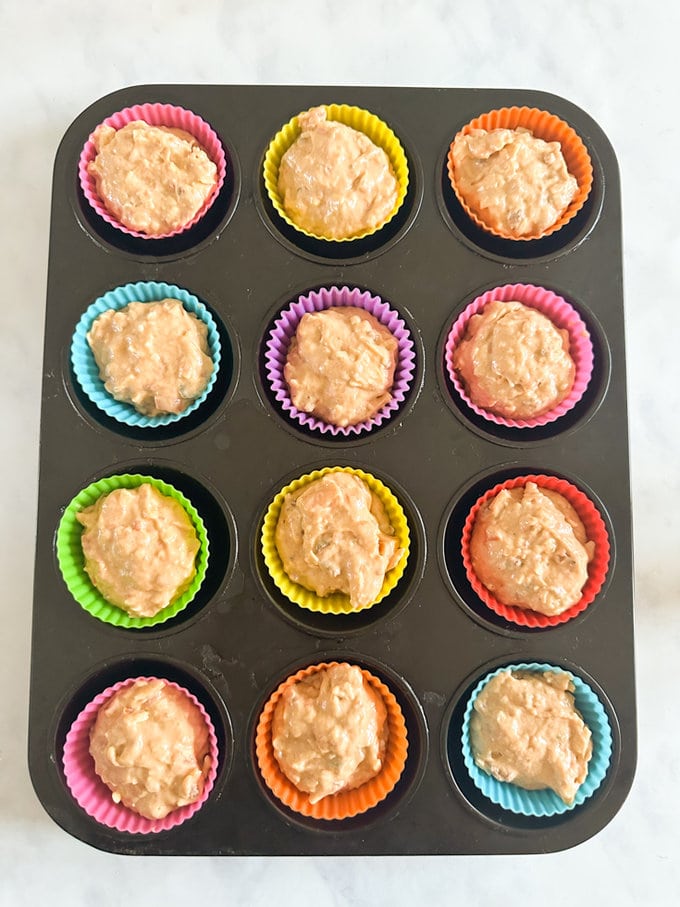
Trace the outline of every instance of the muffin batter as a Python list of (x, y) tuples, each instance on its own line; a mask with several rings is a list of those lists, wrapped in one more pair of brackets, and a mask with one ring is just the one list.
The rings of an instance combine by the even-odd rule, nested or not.
[(580, 600), (583, 588), (588, 578), (588, 564), (594, 553), (594, 542), (587, 540), (585, 528), (571, 504), (560, 494), (527, 481), (525, 486), (512, 489), (504, 489), (480, 507), (473, 526), (470, 544), (470, 552), (473, 569), (482, 584), (503, 604), (532, 610), (549, 616), (561, 614)]
[(545, 142), (524, 128), (512, 129), (500, 128), (491, 130), (473, 129), (468, 135), (458, 134), (453, 144), (454, 177), (457, 188), (469, 207), (485, 224), (501, 233), (516, 237), (544, 232), (556, 222), (572, 201), (578, 189), (577, 180), (568, 171), (559, 142)]
[(479, 407), (508, 418), (534, 418), (554, 408), (569, 394), (574, 384), (575, 364), (569, 352), (569, 333), (565, 330), (559, 330), (542, 312), (516, 301), (493, 301), (470, 319), (464, 336), (454, 351), (453, 364), (472, 401)]
[(370, 605), (379, 595), (386, 573), (398, 564), (403, 554), (382, 502), (358, 476), (343, 471), (324, 475), (285, 496), (275, 532), (275, 541), (285, 572), (291, 580), (322, 596), (335, 592), (348, 593), (353, 610)]
[(94, 760), (96, 772), (112, 792), (112, 799), (148, 819), (161, 819), (173, 810), (194, 802), (201, 797), (210, 765), (208, 728), (200, 711), (181, 691), (159, 679), (138, 681), (117, 691), (99, 711), (90, 733), (90, 753)]
[(381, 226), (392, 213), (397, 201), (398, 185), (387, 154), (363, 133), (336, 121), (327, 121), (324, 107), (315, 107), (297, 117), (302, 132), (282, 156), (279, 169), (278, 188), (284, 210), (295, 224), (309, 233), (331, 239), (346, 239)]
[(123, 225), (131, 230), (153, 236), (176, 231), (192, 220), (213, 192), (217, 181), (217, 168), (193, 136), (181, 129), (151, 126), (142, 121), (133, 121), (117, 130), (110, 126), (100, 125), (91, 137), (97, 151), (96, 157), (88, 165), (88, 171), (95, 179), (97, 193), (108, 211)]
[(284, 375), (294, 407), (333, 425), (348, 426), (370, 419), (390, 401), (397, 359), (398, 342), (390, 330), (362, 308), (341, 306), (304, 315), (291, 342), (284, 370)]
[(276, 706), (272, 722), (272, 741), (274, 753), (281, 770), (298, 789), (309, 794), (311, 803), (316, 803), (324, 797), (341, 791), (357, 788), (378, 774), (381, 769), (388, 736), (386, 709), (381, 697), (365, 680), (359, 667), (347, 664), (339, 664), (321, 670), (287, 687)]
[(152, 617), (176, 599), (190, 584), (195, 574), (195, 559), (201, 545), (189, 517), (178, 501), (163, 494), (150, 484), (145, 483), (135, 488), (120, 488), (101, 496), (95, 503), (76, 514), (78, 521), (85, 527), (80, 539), (85, 560), (84, 568), (95, 586), (109, 602), (136, 617)]
[(196, 316), (186, 311), (179, 299), (165, 299), (158, 302), (133, 302), (118, 311), (109, 308), (95, 319), (87, 337), (106, 389), (115, 399), (132, 405), (139, 412), (147, 416), (183, 412), (205, 389), (215, 368), (207, 343), (207, 326)]
[(527, 790), (552, 789), (567, 805), (572, 803), (579, 787), (586, 778), (592, 751), (591, 733), (575, 706), (573, 694), (574, 686), (568, 674), (556, 671), (545, 673), (507, 670), (500, 673), (490, 680), (476, 697), (470, 722), (470, 739), (475, 762), (479, 768), (503, 782), (509, 782)]

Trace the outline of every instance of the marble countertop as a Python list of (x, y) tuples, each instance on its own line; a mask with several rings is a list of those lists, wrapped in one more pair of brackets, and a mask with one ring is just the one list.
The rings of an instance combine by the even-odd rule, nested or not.
[[(0, 711), (0, 906), (30, 905), (49, 897), (52, 905), (172, 905), (197, 895), (209, 902), (249, 904), (314, 902), (319, 905), (446, 903), (461, 899), (477, 904), (522, 904), (549, 897), (555, 907), (577, 903), (667, 905), (680, 891), (677, 816), (680, 811), (680, 736), (674, 676), (680, 641), (680, 515), (673, 503), (680, 490), (678, 467), (680, 379), (674, 324), (680, 285), (680, 237), (676, 153), (680, 140), (676, 109), (678, 5), (658, 0), (639, 6), (630, 2), (482, 0), (475, 4), (436, 2), (268, 2), (120, 2), (102, 7), (73, 0), (17, 4), (3, 1), (0, 32), (2, 214), (0, 236), (5, 296), (0, 319), (5, 351), (0, 364), (7, 411), (0, 442), (5, 483), (0, 531), (3, 641), (0, 682), (5, 691)], [(102, 95), (128, 85), (164, 82), (492, 87), (535, 88), (564, 96), (590, 113), (612, 141), (621, 167), (624, 227), (624, 273), (635, 563), (639, 757), (633, 790), (619, 813), (598, 836), (564, 853), (526, 857), (298, 858), (131, 858), (101, 853), (69, 837), (45, 814), (31, 787), (26, 758), (33, 567), (36, 515), (43, 328), (53, 159), (62, 134), (80, 111)]]

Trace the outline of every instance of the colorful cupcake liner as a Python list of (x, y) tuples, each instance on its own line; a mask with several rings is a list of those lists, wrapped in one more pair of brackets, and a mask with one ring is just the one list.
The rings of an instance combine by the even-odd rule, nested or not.
[[(588, 386), (592, 376), (594, 356), (592, 340), (585, 324), (574, 308), (562, 297), (543, 287), (527, 284), (508, 284), (487, 291), (473, 300), (455, 321), (448, 335), (445, 348), (445, 362), (448, 375), (456, 390), (463, 400), (477, 415), (500, 426), (515, 428), (534, 428), (551, 423), (567, 413), (580, 401)], [(569, 394), (556, 406), (539, 416), (531, 418), (511, 418), (498, 415), (475, 404), (470, 397), (453, 364), (453, 357), (456, 347), (464, 338), (471, 318), (493, 301), (516, 301), (537, 310), (549, 318), (558, 329), (569, 331), (569, 352), (575, 364), (574, 384)]]
[[(604, 781), (610, 765), (613, 744), (611, 727), (603, 704), (588, 684), (570, 671), (549, 664), (533, 663), (522, 663), (502, 667), (485, 676), (475, 687), (470, 697), (464, 714), (461, 739), (464, 763), (475, 786), (492, 802), (511, 812), (529, 817), (543, 818), (562, 814), (580, 806), (594, 794)], [(579, 787), (572, 804), (566, 804), (552, 789), (526, 790), (512, 783), (500, 781), (477, 766), (472, 751), (469, 725), (476, 698), (489, 681), (502, 672), (507, 671), (559, 672), (568, 674), (573, 681), (575, 705), (591, 732), (593, 750), (586, 778)]]
[(135, 677), (119, 682), (100, 693), (80, 712), (67, 734), (62, 759), (66, 783), (74, 798), (81, 808), (99, 823), (115, 830), (132, 834), (145, 834), (166, 831), (180, 825), (195, 814), (207, 800), (213, 788), (217, 773), (219, 757), (217, 739), (214, 726), (204, 707), (194, 695), (174, 682), (163, 680), (167, 685), (178, 690), (199, 709), (209, 731), (210, 763), (201, 797), (193, 803), (177, 808), (162, 819), (155, 820), (143, 817), (121, 803), (114, 803), (110, 790), (96, 773), (93, 759), (89, 751), (91, 731), (99, 710), (118, 691), (133, 684), (139, 680), (150, 681), (159, 678), (147, 677)]
[(279, 165), (283, 155), (299, 136), (301, 132), (297, 115), (284, 125), (271, 141), (265, 155), (263, 169), (264, 184), (269, 198), (279, 216), (288, 224), (300, 233), (317, 240), (333, 242), (345, 242), (364, 238), (373, 234), (390, 222), (398, 212), (406, 196), (409, 182), (408, 163), (402, 145), (392, 130), (378, 117), (363, 109), (355, 106), (331, 104), (321, 105), (325, 108), (328, 120), (337, 121), (365, 134), (372, 142), (384, 150), (389, 159), (398, 182), (398, 191), (396, 203), (390, 215), (379, 225), (349, 237), (335, 238), (310, 233), (293, 221), (286, 212), (278, 188)]
[[(415, 348), (411, 335), (402, 318), (383, 301), (369, 292), (354, 288), (332, 286), (311, 291), (301, 296), (280, 314), (268, 336), (265, 351), (266, 372), (268, 381), (276, 400), (287, 415), (307, 429), (336, 437), (348, 437), (357, 436), (381, 425), (392, 417), (402, 405), (410, 389), (415, 369)], [(397, 361), (390, 401), (371, 418), (349, 426), (338, 426), (322, 421), (310, 414), (299, 410), (292, 403), (284, 373), (284, 369), (290, 345), (300, 321), (305, 314), (324, 310), (337, 306), (351, 306), (361, 308), (373, 315), (380, 323), (389, 329), (398, 341)]]
[(148, 103), (123, 109), (105, 119), (101, 125), (111, 126), (117, 130), (131, 122), (141, 120), (151, 126), (162, 126), (181, 129), (192, 135), (217, 167), (215, 187), (200, 209), (190, 221), (174, 231), (162, 234), (148, 234), (132, 230), (120, 223), (106, 208), (98, 194), (95, 179), (88, 171), (88, 164), (95, 159), (97, 153), (91, 133), (81, 152), (78, 167), (80, 185), (87, 201), (100, 217), (116, 229), (131, 236), (149, 240), (166, 239), (184, 232), (194, 226), (212, 206), (222, 188), (226, 175), (227, 164), (224, 149), (215, 131), (199, 116), (181, 107), (158, 103)]
[(325, 797), (312, 805), (307, 793), (299, 791), (281, 770), (273, 750), (272, 739), (272, 722), (275, 708), (285, 689), (302, 679), (339, 663), (335, 662), (315, 664), (300, 670), (281, 683), (263, 707), (256, 729), (256, 757), (261, 776), (267, 786), (277, 799), (290, 809), (304, 816), (327, 821), (347, 819), (370, 810), (386, 798), (394, 788), (402, 775), (407, 759), (408, 745), (406, 725), (402, 711), (394, 695), (382, 681), (365, 669), (361, 669), (365, 679), (381, 697), (387, 710), (388, 740), (382, 768), (379, 774), (354, 790), (344, 791)]
[(468, 204), (456, 185), (452, 141), (447, 160), (448, 175), (453, 190), (464, 211), (479, 228), (503, 239), (526, 241), (544, 238), (556, 232), (574, 218), (582, 208), (590, 193), (593, 181), (592, 163), (586, 146), (571, 126), (554, 114), (535, 108), (513, 106), (489, 111), (468, 122), (457, 134), (468, 135), (474, 129), (490, 130), (499, 128), (516, 129), (521, 127), (530, 130), (534, 136), (548, 142), (558, 141), (569, 172), (577, 179), (578, 189), (570, 204), (557, 221), (544, 231), (518, 237), (489, 226)]
[[(190, 501), (180, 492), (168, 483), (150, 476), (123, 474), (105, 478), (91, 484), (79, 492), (66, 508), (59, 524), (56, 536), (56, 554), (62, 576), (70, 593), (80, 606), (95, 618), (114, 626), (130, 629), (148, 628), (163, 623), (183, 611), (196, 596), (204, 580), (208, 564), (209, 544), (205, 526), (200, 516)], [(196, 573), (189, 587), (166, 607), (151, 617), (135, 617), (107, 601), (94, 585), (84, 568), (84, 557), (81, 544), (82, 526), (76, 518), (76, 513), (93, 504), (103, 495), (119, 488), (135, 488), (143, 484), (151, 484), (161, 493), (174, 499), (183, 507), (190, 519), (198, 537), (200, 545), (196, 558)]]
[[(285, 486), (275, 497), (269, 506), (264, 518), (261, 534), (261, 549), (266, 567), (276, 587), (292, 602), (303, 608), (319, 613), (342, 614), (355, 614), (372, 607), (388, 596), (396, 586), (404, 573), (409, 556), (410, 534), (408, 524), (401, 504), (387, 486), (373, 476), (361, 470), (348, 467), (327, 467), (302, 476)], [(400, 545), (404, 552), (398, 564), (387, 572), (380, 593), (374, 601), (361, 608), (352, 608), (348, 595), (338, 592), (322, 597), (293, 581), (286, 575), (275, 541), (275, 532), (284, 498), (289, 494), (325, 475), (333, 472), (345, 472), (359, 477), (382, 502)]]
[[(591, 500), (578, 488), (564, 479), (548, 475), (523, 475), (495, 485), (477, 500), (468, 515), (464, 525), (461, 541), (462, 556), (467, 578), (474, 592), (489, 609), (506, 620), (523, 627), (536, 628), (553, 627), (565, 623), (584, 611), (594, 600), (604, 584), (609, 565), (610, 549), (608, 534), (604, 520)], [(587, 538), (595, 543), (594, 554), (588, 566), (588, 578), (583, 588), (581, 597), (578, 602), (560, 614), (550, 616), (527, 609), (502, 603), (483, 585), (475, 573), (470, 554), (470, 541), (475, 520), (481, 506), (504, 489), (512, 489), (525, 486), (529, 482), (534, 482), (537, 486), (560, 493), (571, 504), (585, 527)]]
[[(161, 282), (148, 281), (126, 284), (109, 291), (94, 301), (80, 318), (71, 342), (71, 362), (74, 373), (83, 391), (91, 402), (108, 416), (120, 423), (137, 428), (156, 428), (177, 422), (196, 410), (205, 400), (215, 384), (221, 361), (221, 342), (216, 323), (205, 305), (195, 296), (180, 287)], [(132, 404), (116, 400), (106, 389), (93, 354), (87, 339), (87, 335), (97, 317), (107, 310), (120, 310), (132, 302), (144, 303), (161, 301), (167, 298), (179, 299), (186, 311), (192, 313), (208, 327), (207, 339), (209, 352), (214, 364), (212, 373), (204, 391), (182, 413), (168, 413), (151, 417), (138, 412)]]

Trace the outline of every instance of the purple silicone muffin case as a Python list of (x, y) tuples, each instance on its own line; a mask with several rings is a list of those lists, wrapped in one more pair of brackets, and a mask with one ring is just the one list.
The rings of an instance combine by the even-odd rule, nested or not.
[[(413, 341), (403, 319), (386, 302), (366, 291), (334, 286), (303, 294), (280, 314), (268, 336), (265, 348), (266, 373), (270, 389), (283, 412), (291, 419), (312, 432), (348, 438), (362, 434), (380, 426), (398, 412), (410, 391), (415, 369), (415, 354)], [(397, 360), (391, 394), (391, 400), (370, 419), (345, 427), (329, 424), (303, 411), (298, 410), (292, 403), (284, 376), (284, 369), (289, 348), (301, 320), (306, 313), (319, 312), (337, 306), (361, 308), (373, 315), (380, 323), (389, 329), (398, 342)]]
[[(594, 835), (615, 816), (631, 788), (636, 758), (632, 574), (619, 186), (616, 159), (607, 139), (589, 115), (562, 98), (535, 91), (450, 89), (158, 85), (127, 88), (94, 102), (67, 130), (55, 160), (47, 288), (28, 752), (31, 779), (45, 811), (68, 833), (102, 850), (125, 854), (192, 855), (307, 855), (533, 853), (566, 849)], [(304, 818), (276, 800), (260, 776), (254, 749), (259, 711), (284, 678), (309, 664), (333, 660), (354, 662), (381, 679), (395, 695), (405, 718), (409, 747), (405, 770), (389, 797), (364, 814), (340, 822)], [(123, 473), (141, 473), (169, 482), (191, 501), (205, 524), (211, 555), (200, 593), (183, 612), (159, 626), (139, 631), (102, 624), (75, 603), (60, 575), (55, 554), (55, 532), (67, 503), (92, 481)], [(592, 689), (605, 708), (614, 744), (603, 784), (582, 805), (552, 818), (515, 815), (483, 796), (466, 769), (461, 743), (465, 706), (478, 680), (500, 667), (523, 662), (547, 663), (570, 670)], [(190, 819), (162, 830), (121, 831), (88, 814), (71, 791), (63, 762), (69, 731), (102, 691), (139, 676), (161, 677), (194, 695), (214, 727), (217, 755), (213, 787)], [(467, 581), (459, 541), (473, 502), (498, 483), (526, 474), (550, 474), (574, 484), (594, 502), (606, 525), (612, 553), (606, 582), (586, 611), (563, 625), (538, 631), (511, 624), (485, 606)], [(273, 583), (261, 555), (260, 536), (266, 509), (278, 490), (301, 475), (330, 466), (352, 466), (377, 477), (397, 496), (410, 528), (408, 567), (390, 594), (373, 608), (350, 615), (317, 614), (292, 604)], [(174, 424), (142, 429), (117, 422), (89, 401), (72, 370), (69, 354), (74, 324), (92, 301), (119, 285), (150, 280), (181, 286), (204, 303), (215, 321), (223, 355), (214, 387), (198, 409)], [(409, 191), (395, 219), (370, 237), (345, 243), (317, 241), (289, 227), (271, 206), (262, 179), (263, 154), (282, 124), (311, 105), (337, 102), (363, 107), (391, 125), (406, 151), (409, 168)], [(594, 164), (594, 187), (580, 214), (550, 237), (525, 243), (502, 240), (476, 228), (458, 204), (445, 171), (449, 144), (460, 127), (482, 112), (516, 104), (547, 109), (569, 122), (585, 141)], [(559, 298), (582, 320), (592, 352), (592, 368), (579, 400), (553, 420), (523, 428), (488, 419), (464, 402), (447, 369), (447, 345), (453, 327), (475, 301), (506, 286), (522, 286)], [(178, 235), (151, 240), (119, 230), (97, 213), (80, 187), (80, 155), (95, 127), (114, 112), (147, 103), (198, 112), (225, 152), (225, 181), (205, 214)], [(281, 374), (287, 343), (302, 312), (349, 299), (373, 312), (400, 341), (393, 403), (368, 425), (337, 431), (292, 410)]]

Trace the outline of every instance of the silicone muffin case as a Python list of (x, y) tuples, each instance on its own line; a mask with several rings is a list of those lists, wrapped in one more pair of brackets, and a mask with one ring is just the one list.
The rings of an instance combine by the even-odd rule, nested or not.
[[(123, 89), (94, 103), (69, 126), (55, 160), (47, 286), (28, 753), (32, 783), (45, 810), (66, 832), (102, 850), (127, 854), (188, 855), (307, 855), (533, 853), (566, 849), (596, 834), (616, 815), (632, 784), (636, 759), (631, 528), (626, 401), (620, 194), (616, 157), (606, 137), (589, 115), (563, 98), (538, 91), (337, 87), (144, 85)], [(403, 768), (390, 792), (361, 813), (339, 819), (305, 815), (282, 802), (263, 779), (257, 756), (258, 723), (266, 704), (288, 676), (332, 660), (356, 664), (391, 691), (403, 719), (408, 747)], [(142, 675), (166, 679), (194, 695), (214, 728), (217, 765), (208, 798), (186, 820), (149, 833), (143, 823), (111, 828), (81, 807), (68, 785), (63, 763), (68, 733), (84, 709), (111, 686)], [(70, 502), (92, 483), (120, 475), (149, 476), (177, 489), (201, 518), (210, 552), (199, 589), (180, 611), (149, 627), (101, 622), (76, 602), (62, 576), (56, 550), (57, 529)], [(533, 474), (565, 480), (587, 498), (601, 517), (609, 547), (606, 572), (587, 608), (559, 625), (532, 626), (508, 620), (482, 600), (467, 577), (461, 545), (465, 523), (475, 503), (498, 484)], [(529, 663), (568, 670), (595, 697), (611, 735), (611, 755), (595, 765), (598, 777), (574, 808), (548, 815), (511, 810), (472, 775), (462, 741), (469, 699), (483, 679), (503, 666)], [(302, 608), (284, 594), (265, 563), (262, 541), (266, 513), (279, 491), (302, 476), (332, 467), (359, 469), (385, 485), (400, 505), (408, 530), (408, 559), (383, 598), (362, 612), (338, 613)], [(166, 424), (126, 424), (92, 400), (73, 369), (72, 340), (82, 314), (109, 291), (139, 282), (163, 282), (196, 298), (213, 321), (221, 356), (213, 385), (192, 412)], [(446, 347), (454, 325), (468, 306), (486, 292), (512, 284), (539, 287), (562, 298), (581, 318), (592, 346), (592, 370), (580, 397), (549, 421), (525, 426), (487, 418), (469, 406), (449, 376)], [(315, 419), (302, 420), (280, 401), (282, 390), (271, 377), (271, 342), (280, 316), (302, 297), (334, 288), (369, 293), (383, 302), (410, 338), (409, 371), (397, 404), (359, 432), (330, 432)], [(409, 179), (404, 200), (386, 226), (351, 241), (327, 241), (296, 229), (275, 209), (264, 181), (265, 154), (275, 136), (299, 112), (319, 104), (347, 104), (368, 111), (393, 130), (405, 154)], [(539, 239), (513, 241), (478, 227), (459, 203), (448, 176), (448, 152), (456, 132), (483, 113), (513, 106), (547, 110), (571, 126), (587, 148), (594, 175), (584, 205), (562, 226)], [(224, 180), (209, 207), (186, 230), (152, 239), (116, 228), (83, 193), (77, 164), (94, 128), (117, 112), (145, 104), (169, 104), (193, 112), (214, 132), (225, 155)]]

